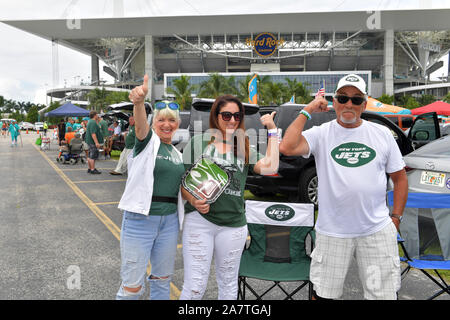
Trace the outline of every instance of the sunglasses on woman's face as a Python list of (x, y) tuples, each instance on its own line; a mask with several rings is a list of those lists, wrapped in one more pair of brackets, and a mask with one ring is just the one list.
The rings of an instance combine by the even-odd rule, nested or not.
[(365, 100), (365, 98), (363, 97), (358, 96), (350, 97), (343, 95), (336, 95), (335, 98), (340, 104), (344, 104), (351, 100), (354, 105), (361, 105)]
[(241, 121), (242, 117), (242, 114), (239, 112), (234, 113), (228, 112), (220, 112), (219, 114), (221, 115), (223, 120), (226, 121), (230, 121), (233, 116), (235, 120), (236, 121)]
[(172, 110), (178, 110), (180, 108), (178, 104), (179, 103), (173, 102), (167, 102), (162, 101), (155, 103), (154, 107), (156, 108), (154, 109), (163, 109), (167, 107)]

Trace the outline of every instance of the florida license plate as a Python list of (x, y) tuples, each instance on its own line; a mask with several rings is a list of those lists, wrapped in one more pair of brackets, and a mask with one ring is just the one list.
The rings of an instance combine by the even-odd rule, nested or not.
[(445, 176), (447, 176), (443, 173), (427, 171), (422, 171), (420, 183), (425, 185), (429, 185), (439, 187), (443, 187), (445, 182)]

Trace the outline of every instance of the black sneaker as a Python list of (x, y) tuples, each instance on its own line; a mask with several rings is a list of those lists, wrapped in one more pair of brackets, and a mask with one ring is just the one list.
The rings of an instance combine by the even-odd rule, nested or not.
[(101, 174), (101, 172), (96, 169), (93, 170), (92, 169), (90, 173), (93, 174)]
[(88, 168), (87, 173), (91, 173), (91, 169), (89, 169)]

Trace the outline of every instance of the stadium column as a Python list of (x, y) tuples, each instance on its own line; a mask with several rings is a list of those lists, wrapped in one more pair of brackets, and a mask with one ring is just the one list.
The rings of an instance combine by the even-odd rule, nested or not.
[(394, 95), (394, 82), (393, 78), (394, 68), (394, 33), (393, 29), (389, 29), (385, 31), (384, 42), (384, 93), (388, 95)]
[(153, 104), (154, 101), (154, 79), (155, 75), (154, 62), (154, 47), (153, 36), (149, 35), (145, 35), (145, 74), (148, 74), (149, 78), (149, 89), (147, 97)]
[(99, 61), (98, 57), (94, 54), (92, 54), (91, 57), (91, 83), (94, 83), (99, 81)]

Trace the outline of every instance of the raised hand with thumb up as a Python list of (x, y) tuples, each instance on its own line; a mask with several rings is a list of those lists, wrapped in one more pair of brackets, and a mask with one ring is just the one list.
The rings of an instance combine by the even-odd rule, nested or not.
[(148, 93), (148, 75), (145, 75), (143, 80), (143, 84), (140, 86), (135, 87), (130, 93), (129, 96), (130, 101), (135, 105), (143, 105), (146, 97)]

